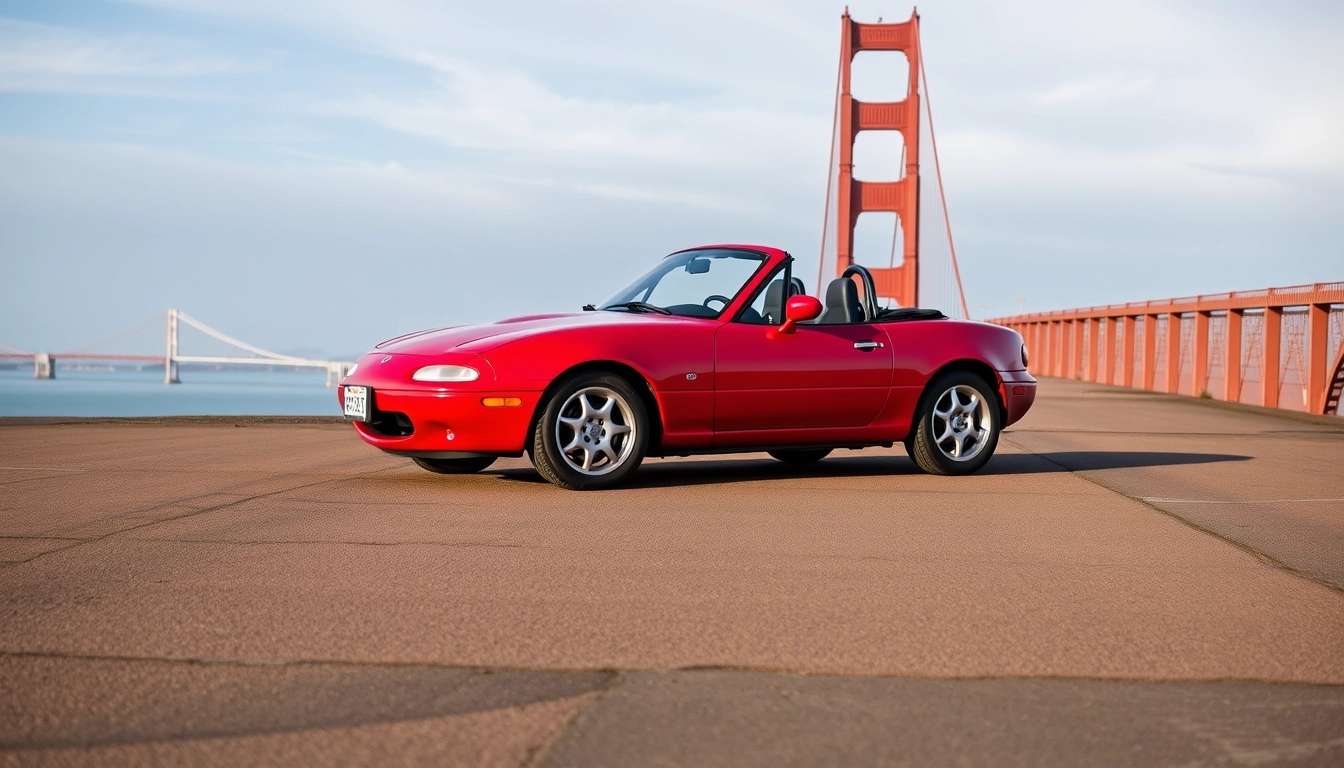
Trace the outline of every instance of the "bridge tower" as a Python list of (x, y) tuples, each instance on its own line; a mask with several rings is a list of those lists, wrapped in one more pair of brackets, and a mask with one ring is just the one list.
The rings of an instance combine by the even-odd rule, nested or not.
[(167, 316), (167, 347), (164, 361), (165, 367), (165, 384), (175, 384), (180, 383), (178, 365), (178, 310), (169, 308)]
[[(871, 268), (878, 296), (894, 299), (901, 307), (919, 306), (919, 154), (920, 104), (919, 81), (922, 64), (919, 45), (919, 17), (915, 12), (907, 22), (870, 24), (854, 22), (846, 10), (842, 18), (842, 31), (838, 115), (838, 174), (831, 172), (837, 182), (836, 251), (836, 277), (854, 262), (854, 232), (859, 214), (866, 212), (893, 212), (897, 214), (903, 234), (902, 264), (889, 268)], [(851, 95), (851, 67), (855, 55), (863, 51), (901, 51), (909, 62), (909, 77), (906, 99), (894, 102), (860, 102)], [(859, 132), (865, 130), (899, 131), (904, 139), (905, 163), (903, 177), (894, 181), (860, 181), (853, 178), (853, 147)]]
[(34, 355), (34, 378), (41, 379), (56, 379), (55, 375), (56, 359), (47, 353), (39, 353)]

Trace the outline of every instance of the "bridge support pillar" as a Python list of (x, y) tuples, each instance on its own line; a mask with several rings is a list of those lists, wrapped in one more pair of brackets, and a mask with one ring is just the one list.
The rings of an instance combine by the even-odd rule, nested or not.
[(1117, 317), (1103, 317), (1098, 322), (1106, 331), (1102, 331), (1106, 338), (1106, 346), (1102, 348), (1102, 366), (1097, 370), (1098, 380), (1104, 383), (1116, 383), (1116, 328), (1118, 324)]
[(1144, 315), (1143, 352), (1143, 390), (1154, 390), (1155, 377), (1157, 326), (1158, 315)]
[(1280, 383), (1280, 361), (1283, 307), (1267, 307), (1265, 311), (1263, 331), (1264, 339), (1264, 350), (1262, 368), (1262, 390), (1261, 405), (1268, 407), (1278, 407)]
[(1036, 322), (1031, 327), (1033, 343), (1030, 348), (1032, 361), (1031, 368), (1041, 375), (1048, 373), (1048, 369), (1045, 364), (1046, 360), (1045, 337), (1043, 329), (1044, 323)]
[(1099, 370), (1098, 364), (1099, 344), (1099, 335), (1103, 320), (1093, 318), (1085, 321), (1087, 329), (1088, 342), (1086, 374), (1084, 378), (1089, 382), (1097, 382)]
[(167, 315), (167, 329), (165, 363), (165, 384), (175, 384), (180, 383), (177, 358), (178, 352), (178, 336), (179, 314), (177, 309), (169, 309)]
[(1308, 310), (1308, 336), (1306, 348), (1306, 357), (1307, 381), (1305, 385), (1306, 391), (1306, 409), (1308, 413), (1325, 414), (1325, 394), (1330, 383), (1328, 379), (1332, 373), (1327, 367), (1331, 362), (1328, 358), (1328, 344), (1330, 304), (1311, 304)]
[(1125, 331), (1125, 348), (1121, 355), (1120, 366), (1120, 381), (1115, 382), (1122, 386), (1134, 386), (1134, 328), (1136, 324), (1132, 315), (1122, 316), (1120, 322)]
[(1064, 324), (1057, 320), (1051, 320), (1047, 326), (1049, 338), (1046, 343), (1046, 355), (1050, 360), (1050, 365), (1047, 369), (1053, 377), (1058, 377), (1063, 369), (1063, 362), (1059, 358), (1059, 341), (1064, 338)]
[(1224, 400), (1228, 402), (1240, 402), (1242, 389), (1241, 372), (1243, 311), (1232, 309), (1227, 311), (1227, 329), (1225, 359)]
[(55, 368), (56, 360), (49, 353), (39, 353), (34, 356), (34, 378), (39, 379), (55, 379)]
[(1209, 340), (1210, 312), (1196, 312), (1194, 321), (1193, 362), (1192, 395), (1200, 396), (1207, 392), (1208, 378)]
[(327, 369), (326, 388), (332, 388), (338, 386), (348, 373), (350, 367), (348, 363), (339, 362), (328, 364)]
[(1082, 362), (1084, 346), (1084, 330), (1088, 321), (1080, 319), (1070, 320), (1071, 350), (1068, 377), (1078, 379), (1082, 378)]
[(1172, 312), (1168, 314), (1167, 332), (1166, 393), (1179, 394), (1181, 367), (1182, 327), (1183, 320), (1181, 314)]

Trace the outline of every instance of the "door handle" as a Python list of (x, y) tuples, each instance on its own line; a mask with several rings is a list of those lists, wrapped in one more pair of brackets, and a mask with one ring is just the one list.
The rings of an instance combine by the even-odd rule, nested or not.
[(854, 349), (862, 351), (871, 351), (886, 346), (882, 343), (869, 340), (859, 341), (854, 343)]

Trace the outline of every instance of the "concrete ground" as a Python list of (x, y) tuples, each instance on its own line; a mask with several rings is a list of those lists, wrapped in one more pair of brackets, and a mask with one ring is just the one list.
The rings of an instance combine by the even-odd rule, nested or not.
[(565, 493), (542, 482), (522, 459), (503, 461), (477, 477), (435, 476), (364, 446), (347, 425), (234, 419), (118, 422), (0, 420), (0, 764), (132, 764), (777, 765), (781, 764), (1204, 765), (1344, 765), (1344, 423), (1224, 409), (1187, 399), (1046, 379), (1034, 411), (1008, 432), (984, 473), (962, 479), (920, 475), (901, 449), (843, 452), (802, 470), (759, 455), (648, 461), (631, 488), (599, 493)]

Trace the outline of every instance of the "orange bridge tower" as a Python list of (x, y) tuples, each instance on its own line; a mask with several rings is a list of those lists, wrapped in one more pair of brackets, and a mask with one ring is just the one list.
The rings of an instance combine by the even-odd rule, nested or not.
[[(854, 232), (859, 214), (866, 212), (895, 212), (902, 232), (902, 261), (897, 267), (871, 268), (878, 296), (895, 300), (902, 307), (919, 306), (919, 221), (920, 187), (919, 167), (920, 97), (919, 87), (921, 68), (918, 13), (904, 23), (859, 23), (851, 20), (847, 9), (843, 16), (835, 141), (839, 143), (837, 172), (831, 172), (836, 185), (836, 276), (840, 276), (854, 261)], [(894, 102), (860, 102), (851, 95), (851, 69), (854, 56), (861, 51), (903, 51), (909, 63), (909, 81), (905, 100)], [(900, 131), (904, 141), (904, 175), (896, 181), (860, 181), (853, 177), (853, 147), (859, 132), (867, 130)]]

